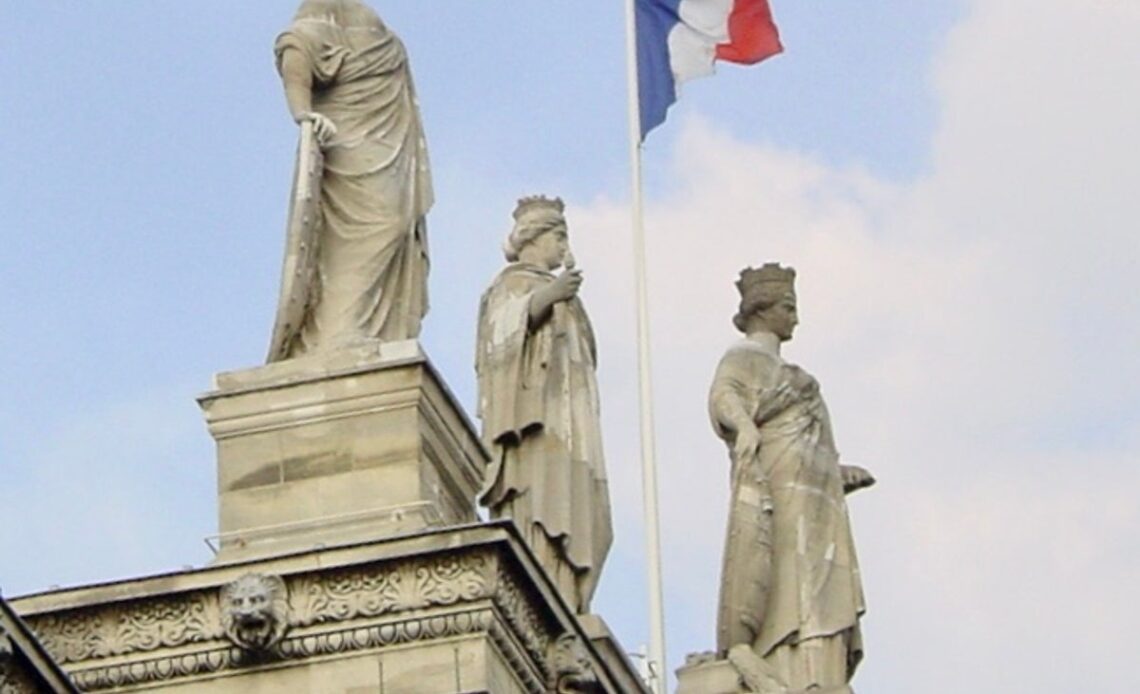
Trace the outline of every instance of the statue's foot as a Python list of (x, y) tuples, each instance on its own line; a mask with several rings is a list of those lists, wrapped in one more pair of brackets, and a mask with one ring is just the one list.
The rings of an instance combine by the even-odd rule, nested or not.
[(789, 694), (788, 688), (779, 677), (749, 646), (741, 644), (731, 648), (728, 653), (727, 658), (740, 674), (741, 680), (747, 691), (754, 694)]

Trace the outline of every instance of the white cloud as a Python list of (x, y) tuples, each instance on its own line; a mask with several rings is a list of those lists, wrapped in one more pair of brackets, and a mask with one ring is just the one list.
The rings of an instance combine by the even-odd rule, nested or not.
[[(837, 170), (800, 154), (733, 140), (703, 121), (688, 122), (674, 159), (675, 186), (649, 204), (654, 359), (672, 666), (688, 651), (710, 649), (725, 512), (726, 457), (705, 420), (705, 394), (711, 371), (732, 334), (736, 273), (743, 267), (777, 259), (798, 268), (802, 326), (785, 354), (821, 378), (844, 454), (874, 469), (882, 484), (853, 498), (852, 508), (870, 596), (869, 660), (857, 683), (872, 692), (1047, 691), (1129, 691), (1140, 684), (1125, 651), (1140, 609), (1126, 591), (1140, 579), (1134, 490), (1140, 486), (1138, 425), (1140, 280), (1135, 273), (1140, 244), (1133, 220), (1140, 218), (1136, 80), (1140, 77), (1140, 10), (1121, 2), (1067, 3), (1056, 0), (976, 0), (933, 66), (941, 113), (928, 175), (905, 185), (890, 184), (858, 170)], [(610, 466), (620, 513), (631, 524), (639, 508), (632, 305), (611, 298), (631, 295), (627, 213), (621, 205), (601, 199), (573, 210), (574, 242), (588, 279), (584, 293), (602, 338), (602, 374)]]

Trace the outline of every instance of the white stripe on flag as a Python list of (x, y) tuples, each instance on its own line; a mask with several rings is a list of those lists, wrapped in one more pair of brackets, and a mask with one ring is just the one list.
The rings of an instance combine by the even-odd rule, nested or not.
[(727, 42), (729, 38), (728, 20), (735, 6), (735, 0), (681, 0), (678, 10), (681, 20), (696, 31), (705, 34), (713, 43), (720, 43)]
[(717, 45), (729, 41), (728, 21), (734, 7), (734, 0), (682, 0), (679, 6), (680, 22), (669, 32), (668, 41), (671, 67), (677, 87), (687, 81), (713, 74)]

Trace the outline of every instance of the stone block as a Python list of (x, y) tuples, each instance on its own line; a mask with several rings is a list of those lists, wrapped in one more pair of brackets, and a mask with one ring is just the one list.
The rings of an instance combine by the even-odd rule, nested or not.
[(476, 498), (488, 458), (471, 423), (415, 341), (397, 343), (370, 344), (328, 355), (305, 357), (248, 370), (216, 375), (214, 390), (198, 398), (217, 448), (219, 508), (218, 562), (240, 561), (337, 543), (367, 541), (436, 526), (476, 522)]

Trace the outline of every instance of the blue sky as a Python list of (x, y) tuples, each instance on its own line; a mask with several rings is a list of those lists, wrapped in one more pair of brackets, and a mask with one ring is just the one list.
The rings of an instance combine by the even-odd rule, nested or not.
[[(1140, 608), (1126, 589), (1140, 579), (1136, 461), (1140, 459), (1139, 300), (1136, 180), (1140, 10), (1124, 1), (998, 0), (843, 2), (773, 2), (788, 52), (755, 68), (723, 67), (715, 78), (690, 83), (665, 127), (650, 136), (645, 152), (671, 668), (689, 652), (710, 648), (724, 508), (725, 456), (703, 417), (704, 388), (731, 331), (732, 282), (742, 266), (777, 259), (798, 267), (803, 324), (787, 355), (821, 378), (844, 454), (876, 471), (882, 483), (850, 504), (868, 592), (868, 659), (855, 684), (870, 692), (1131, 691), (1140, 685), (1125, 648)], [(6, 595), (203, 564), (209, 555), (200, 539), (215, 532), (213, 450), (194, 401), (216, 372), (255, 366), (263, 359), (272, 321), (295, 136), (272, 63), (271, 43), (295, 10), (293, 1), (102, 1), (3, 4), (0, 197), (5, 243), (0, 423), (0, 582)], [(392, 0), (374, 4), (409, 47), (427, 129), (438, 199), (430, 218), (433, 306), (422, 342), (464, 404), (473, 403), (472, 349), (477, 295), (502, 262), (499, 247), (516, 197), (539, 192), (564, 195), (601, 347), (604, 424), (620, 535), (596, 604), (630, 650), (646, 641), (642, 554), (636, 450), (622, 6), (593, 0), (435, 2)]]

